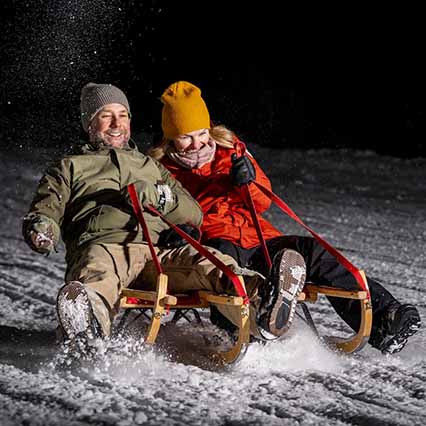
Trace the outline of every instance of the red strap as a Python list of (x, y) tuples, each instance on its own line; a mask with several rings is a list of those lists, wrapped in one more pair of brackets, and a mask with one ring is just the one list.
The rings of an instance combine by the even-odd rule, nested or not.
[[(244, 184), (242, 188), (243, 197), (246, 204), (249, 209), (256, 231), (268, 269), (271, 269), (272, 263), (266, 243), (265, 239), (263, 235), (258, 216), (256, 209), (254, 205), (252, 197), (249, 190), (249, 184)], [(235, 139), (234, 144), (234, 148), (238, 156), (244, 156), (246, 151), (246, 147), (243, 142), (236, 138)]]
[[(320, 244), (342, 264), (354, 277), (360, 286), (361, 289), (367, 291), (367, 296), (370, 300), (370, 294), (368, 286), (358, 268), (353, 265), (347, 258), (310, 228), (294, 213), (286, 203), (275, 194), (267, 188), (255, 181), (252, 182), (284, 212), (310, 232)], [(272, 265), (268, 250), (266, 245), (252, 198), (247, 184), (243, 188), (243, 193), (247, 205), (249, 209), (254, 222), (258, 237), (261, 244), (265, 259), (269, 267)], [(234, 148), (238, 155), (245, 155), (246, 147), (244, 143), (237, 138), (234, 143)]]
[(345, 267), (354, 277), (360, 286), (362, 290), (368, 291), (367, 292), (368, 299), (370, 296), (368, 286), (361, 274), (358, 268), (353, 265), (347, 258), (310, 228), (296, 215), (286, 203), (275, 194), (257, 182), (252, 182), (266, 195), (284, 212), (313, 235), (317, 241)]
[(259, 241), (261, 245), (265, 260), (269, 270), (272, 266), (272, 263), (266, 243), (265, 239), (262, 232), (256, 209), (255, 208), (252, 197), (249, 191), (249, 185), (247, 184), (242, 186), (242, 189), (244, 198), (247, 205), (250, 211), (255, 227)]
[(145, 209), (158, 216), (191, 245), (202, 255), (208, 259), (224, 273), (232, 282), (235, 288), (238, 295), (244, 299), (244, 304), (249, 304), (249, 299), (244, 287), (236, 274), (225, 264), (213, 254), (209, 251), (196, 240), (189, 235), (171, 222), (167, 219), (152, 206), (150, 206)]
[(146, 238), (151, 254), (153, 260), (158, 273), (161, 274), (162, 272), (162, 268), (155, 250), (145, 221), (140, 203), (134, 184), (132, 183), (127, 186), (129, 194), (133, 209), (136, 215), (138, 220), (142, 227), (143, 232), (143, 236)]

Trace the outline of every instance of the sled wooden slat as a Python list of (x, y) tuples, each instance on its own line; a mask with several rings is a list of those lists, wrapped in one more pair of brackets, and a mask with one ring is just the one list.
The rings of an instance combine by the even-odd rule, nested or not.
[(200, 309), (207, 308), (210, 306), (209, 305), (206, 301), (202, 300), (204, 301), (200, 301), (200, 303), (192, 304), (187, 303), (183, 302), (179, 302), (175, 305), (174, 306), (170, 306), (170, 308), (175, 309), (173, 308), (180, 309)]
[[(157, 300), (157, 296), (156, 292), (143, 291), (139, 290), (129, 289), (123, 289), (121, 296), (122, 298), (121, 307), (133, 307), (134, 304), (127, 303), (126, 300), (122, 300), (125, 298), (135, 298), (150, 302), (154, 302)], [(177, 299), (174, 295), (170, 295), (166, 294), (160, 301), (160, 303), (163, 307), (167, 305), (177, 305)]]
[(309, 301), (316, 301), (318, 294), (321, 294), (334, 297), (354, 299), (363, 300), (367, 298), (367, 291), (357, 291), (338, 289), (332, 287), (322, 286), (318, 286), (310, 284), (306, 284), (302, 293), (304, 296), (304, 300)]
[(241, 306), (243, 303), (243, 298), (241, 297), (226, 295), (220, 295), (214, 294), (210, 292), (204, 291), (199, 291), (199, 295), (201, 299), (205, 300), (210, 303), (222, 305)]
[[(128, 309), (144, 309), (153, 307), (156, 299), (156, 291), (151, 292), (132, 289), (122, 289), (120, 307)], [(198, 294), (199, 293), (195, 291), (193, 295), (183, 294), (167, 295), (159, 302), (162, 304), (172, 309), (189, 309), (208, 308), (209, 304), (206, 299), (201, 299)]]

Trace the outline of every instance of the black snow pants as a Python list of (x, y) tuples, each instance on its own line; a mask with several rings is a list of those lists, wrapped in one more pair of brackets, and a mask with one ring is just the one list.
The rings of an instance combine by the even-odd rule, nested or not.
[[(272, 261), (277, 252), (285, 248), (292, 249), (300, 253), (304, 258), (307, 270), (306, 281), (321, 285), (350, 290), (359, 290), (359, 285), (351, 273), (345, 268), (324, 248), (313, 237), (295, 236), (282, 236), (265, 241)], [(240, 266), (255, 270), (267, 276), (268, 270), (261, 246), (250, 249), (245, 249), (234, 244), (227, 240), (218, 238), (208, 240), (204, 244), (215, 248), (237, 260)], [(389, 305), (397, 300), (382, 285), (367, 276), (371, 297), (373, 313), (373, 323), (370, 341), (374, 340), (375, 334), (380, 327), (381, 320)], [(328, 297), (330, 303), (338, 314), (354, 331), (358, 331), (360, 326), (360, 305), (357, 300)]]

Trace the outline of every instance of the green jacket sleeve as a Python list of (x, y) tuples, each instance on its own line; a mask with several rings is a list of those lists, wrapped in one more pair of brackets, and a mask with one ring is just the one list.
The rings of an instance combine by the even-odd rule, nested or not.
[(52, 167), (44, 174), (39, 183), (37, 188), (29, 210), (23, 221), (23, 236), (27, 240), (28, 234), (35, 224), (51, 224), (53, 229), (55, 246), (58, 244), (60, 236), (60, 229), (64, 216), (65, 208), (70, 197), (71, 189), (71, 164), (68, 160), (63, 160)]
[(181, 224), (188, 223), (198, 227), (200, 227), (202, 223), (203, 217), (202, 209), (198, 203), (190, 194), (170, 173), (163, 165), (158, 162), (156, 162), (161, 173), (163, 183), (169, 186), (176, 199), (175, 207), (170, 210), (166, 215), (167, 219), (176, 224)]

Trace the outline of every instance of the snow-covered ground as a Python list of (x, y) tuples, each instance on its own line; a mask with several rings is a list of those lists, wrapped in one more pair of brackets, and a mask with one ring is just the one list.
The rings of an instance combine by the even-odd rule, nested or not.
[[(285, 339), (263, 346), (253, 343), (241, 364), (230, 370), (216, 369), (206, 361), (206, 339), (211, 342), (217, 331), (205, 321), (204, 331), (192, 325), (164, 326), (160, 340), (161, 348), (153, 351), (143, 347), (137, 337), (113, 340), (96, 362), (83, 364), (77, 367), (63, 365), (68, 358), (55, 347), (55, 297), (64, 275), (63, 251), (46, 258), (31, 252), (21, 238), (21, 221), (46, 162), (54, 155), (49, 150), (2, 152), (0, 158), (0, 300), (2, 308), (0, 315), (0, 422), (1, 426), (18, 425), (234, 425), (426, 425), (426, 337), (424, 325), (400, 354), (385, 356), (368, 346), (356, 355), (339, 355), (322, 346), (299, 317)], [(274, 151), (252, 145), (252, 151), (271, 178), (274, 189), (306, 223), (344, 253), (352, 262), (383, 283), (400, 301), (416, 303), (422, 317), (426, 319), (426, 159), (398, 159), (376, 155), (370, 152), (343, 151)], [(345, 330), (325, 300), (310, 308), (321, 332)], [(287, 234), (306, 234), (302, 228), (272, 208), (268, 215), (275, 224)]]

